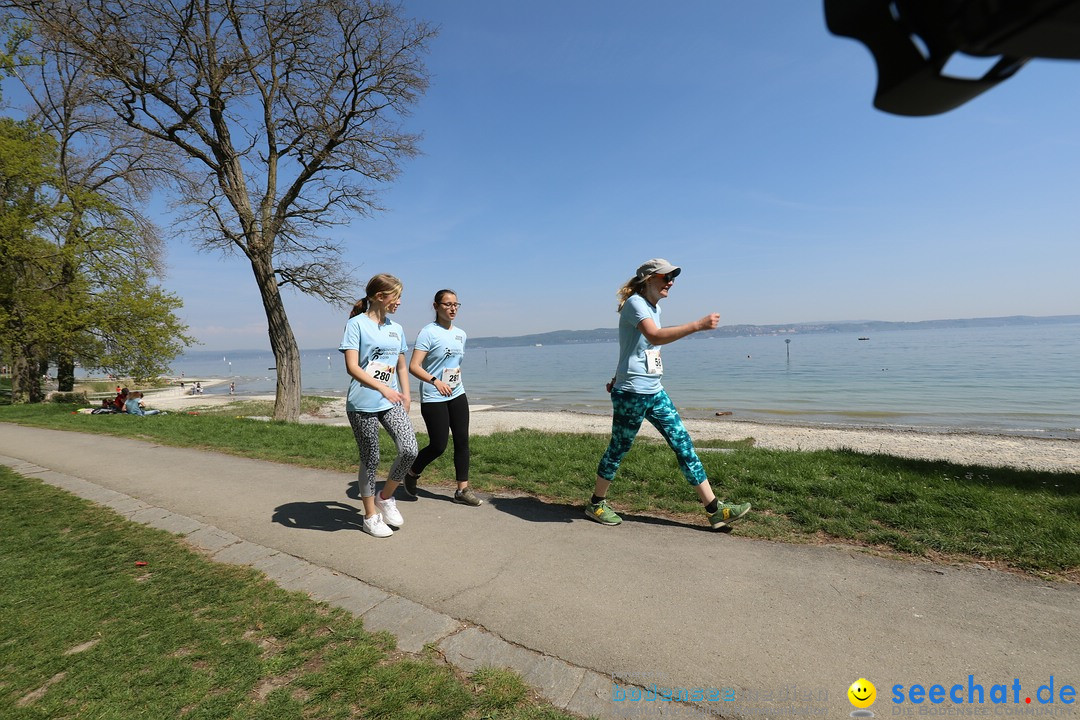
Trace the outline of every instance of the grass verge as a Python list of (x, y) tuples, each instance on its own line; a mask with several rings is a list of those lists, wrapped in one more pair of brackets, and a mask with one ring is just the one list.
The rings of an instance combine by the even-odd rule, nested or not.
[(284, 591), (253, 570), (212, 563), (164, 532), (133, 524), (108, 510), (0, 467), (0, 585), (0, 716), (12, 720), (79, 718), (219, 718), (288, 720), (366, 718), (553, 720), (571, 717), (535, 702), (518, 675), (485, 667), (463, 678), (433, 655), (407, 656), (396, 651), (391, 635), (368, 633), (353, 615)]
[[(1040, 576), (1076, 580), (1080, 577), (1080, 475), (958, 465), (939, 461), (922, 461), (844, 451), (793, 452), (758, 449), (749, 443), (700, 443), (704, 446), (726, 446), (730, 452), (702, 452), (702, 461), (718, 495), (740, 502), (751, 501), (756, 509), (739, 524), (739, 535), (795, 542), (845, 541), (913, 555), (994, 563)], [(78, 416), (62, 405), (0, 407), (0, 420), (65, 430), (111, 434), (178, 446), (211, 449), (248, 457), (352, 473), (356, 471), (357, 451), (350, 428), (244, 420), (231, 416), (173, 414), (149, 418), (120, 415)], [(580, 505), (591, 492), (597, 463), (608, 439), (598, 435), (518, 431), (471, 438), (472, 462), (471, 484), (479, 490), (524, 492), (554, 502)], [(626, 457), (609, 497), (621, 512), (681, 515), (704, 523), (699, 504), (679, 473), (672, 453), (664, 444), (641, 439)], [(450, 450), (426, 470), (423, 484), (450, 484), (453, 474)], [(384, 435), (383, 473), (393, 458), (393, 447)]]

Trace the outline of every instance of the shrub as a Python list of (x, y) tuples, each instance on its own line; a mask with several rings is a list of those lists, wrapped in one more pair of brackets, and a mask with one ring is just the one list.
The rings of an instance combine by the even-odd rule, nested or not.
[(47, 397), (47, 401), (62, 404), (76, 404), (89, 405), (89, 400), (85, 392), (53, 392)]

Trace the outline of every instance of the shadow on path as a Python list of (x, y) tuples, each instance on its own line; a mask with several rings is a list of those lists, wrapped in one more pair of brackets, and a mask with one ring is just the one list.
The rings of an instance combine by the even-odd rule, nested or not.
[(362, 509), (334, 501), (321, 501), (317, 502), (293, 502), (276, 507), (271, 521), (287, 527), (318, 530), (330, 532), (342, 530), (362, 530), (364, 515)]
[[(449, 502), (453, 503), (453, 489), (446, 490), (447, 494), (430, 491), (422, 487), (417, 487), (417, 498), (410, 497), (406, 494), (403, 487), (399, 486), (400, 491), (396, 491), (394, 496), (399, 503), (408, 503), (415, 502), (420, 499), (429, 499)], [(361, 496), (358, 481), (351, 481), (348, 485), (345, 493), (348, 498), (355, 500), (361, 500)], [(385, 481), (381, 481), (376, 484), (376, 493), (381, 493), (382, 489), (385, 485)]]
[[(546, 502), (530, 496), (508, 497), (490, 497), (488, 502), (496, 509), (529, 522), (571, 523), (580, 520), (589, 522), (583, 513), (582, 506), (555, 502)], [(619, 513), (625, 523), (637, 523), (670, 526), (701, 530), (711, 530), (708, 526), (680, 520), (649, 515), (640, 515), (628, 513)]]

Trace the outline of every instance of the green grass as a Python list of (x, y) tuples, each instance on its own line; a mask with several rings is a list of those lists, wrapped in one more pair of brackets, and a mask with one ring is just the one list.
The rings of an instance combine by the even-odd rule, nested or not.
[(352, 614), (312, 602), (301, 594), (285, 592), (253, 570), (212, 563), (164, 532), (133, 524), (110, 511), (0, 467), (0, 648), (0, 717), (10, 720), (81, 718), (299, 719), (378, 718), (553, 720), (569, 716), (532, 702), (521, 678), (508, 671), (482, 668), (469, 677), (460, 677), (432, 653), (411, 656), (396, 652), (391, 635), (368, 633)]
[[(754, 503), (755, 510), (737, 526), (739, 535), (795, 542), (845, 541), (913, 555), (996, 563), (1031, 573), (1075, 580), (1080, 573), (1080, 475), (958, 465), (937, 461), (921, 461), (843, 451), (797, 452), (764, 450), (747, 443), (700, 443), (733, 448), (729, 453), (701, 453), (702, 461), (719, 497)], [(178, 414), (147, 418), (118, 415), (81, 416), (60, 405), (0, 407), (0, 421), (145, 439), (162, 444), (212, 449), (249, 457), (354, 473), (358, 455), (350, 428), (243, 420), (234, 415)], [(554, 503), (581, 505), (592, 490), (597, 464), (608, 438), (584, 434), (554, 434), (521, 430), (471, 438), (472, 460), (471, 484), (479, 490), (524, 492)], [(627, 456), (608, 497), (621, 513), (658, 513), (684, 517), (691, 523), (705, 522), (695, 496), (680, 475), (672, 452), (664, 445), (641, 438)], [(452, 483), (452, 453), (448, 451), (425, 472), (424, 484)], [(386, 471), (395, 451), (384, 435), (382, 472)]]

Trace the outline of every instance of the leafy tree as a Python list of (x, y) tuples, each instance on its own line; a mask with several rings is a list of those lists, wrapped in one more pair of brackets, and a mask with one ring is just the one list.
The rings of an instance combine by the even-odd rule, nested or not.
[[(27, 111), (31, 118), (58, 140), (57, 210), (47, 232), (56, 249), (60, 272), (52, 292), (56, 301), (66, 307), (53, 327), (50, 339), (51, 354), (56, 363), (60, 390), (72, 390), (76, 361), (88, 367), (115, 367), (127, 365), (143, 374), (157, 367), (163, 372), (172, 358), (191, 341), (173, 315), (180, 302), (157, 291), (159, 308), (138, 310), (137, 298), (146, 298), (154, 279), (162, 276), (162, 244), (157, 227), (140, 212), (152, 189), (176, 172), (165, 147), (145, 134), (133, 130), (97, 101), (90, 64), (50, 35), (27, 36), (18, 48), (23, 59), (9, 71), (20, 80), (31, 101)], [(182, 330), (166, 344), (155, 341), (155, 352), (162, 353), (149, 365), (125, 361), (113, 349), (123, 348), (131, 358), (148, 356), (139, 349), (140, 335), (161, 339), (169, 328)], [(114, 309), (102, 305), (134, 303), (127, 311), (128, 329), (110, 326), (106, 319), (116, 317)], [(128, 294), (114, 292), (122, 286)]]
[(417, 136), (401, 131), (399, 121), (427, 86), (422, 57), (435, 30), (405, 18), (399, 5), (373, 0), (205, 0), (199, 3), (151, 0), (6, 0), (41, 33), (58, 39), (91, 65), (100, 99), (131, 127), (172, 145), (187, 162), (181, 189), (190, 231), (202, 246), (245, 256), (261, 295), (277, 369), (276, 419), (296, 419), (300, 405), (300, 356), (279, 289), (287, 285), (341, 305), (350, 302), (351, 270), (342, 265), (339, 242), (327, 237), (330, 227), (376, 211), (375, 187), (396, 177), (401, 159), (415, 155)]
[(37, 402), (42, 399), (41, 364), (45, 357), (44, 344), (51, 321), (55, 319), (56, 308), (49, 295), (55, 270), (50, 260), (51, 249), (37, 229), (48, 219), (53, 207), (48, 195), (50, 186), (55, 183), (55, 142), (32, 123), (0, 117), (0, 341), (11, 364), (12, 380), (12, 401), (18, 403)]
[[(89, 369), (99, 369), (143, 379), (164, 373), (172, 359), (192, 340), (175, 314), (182, 301), (155, 285), (148, 265), (139, 261), (137, 233), (124, 226), (132, 221), (99, 195), (82, 192), (76, 203), (82, 208), (82, 221), (73, 227), (71, 203), (63, 201), (55, 140), (34, 123), (0, 117), (0, 341), (12, 365), (13, 402), (37, 402), (43, 399), (40, 378), (61, 345)], [(64, 232), (81, 238), (79, 242), (64, 242)]]

